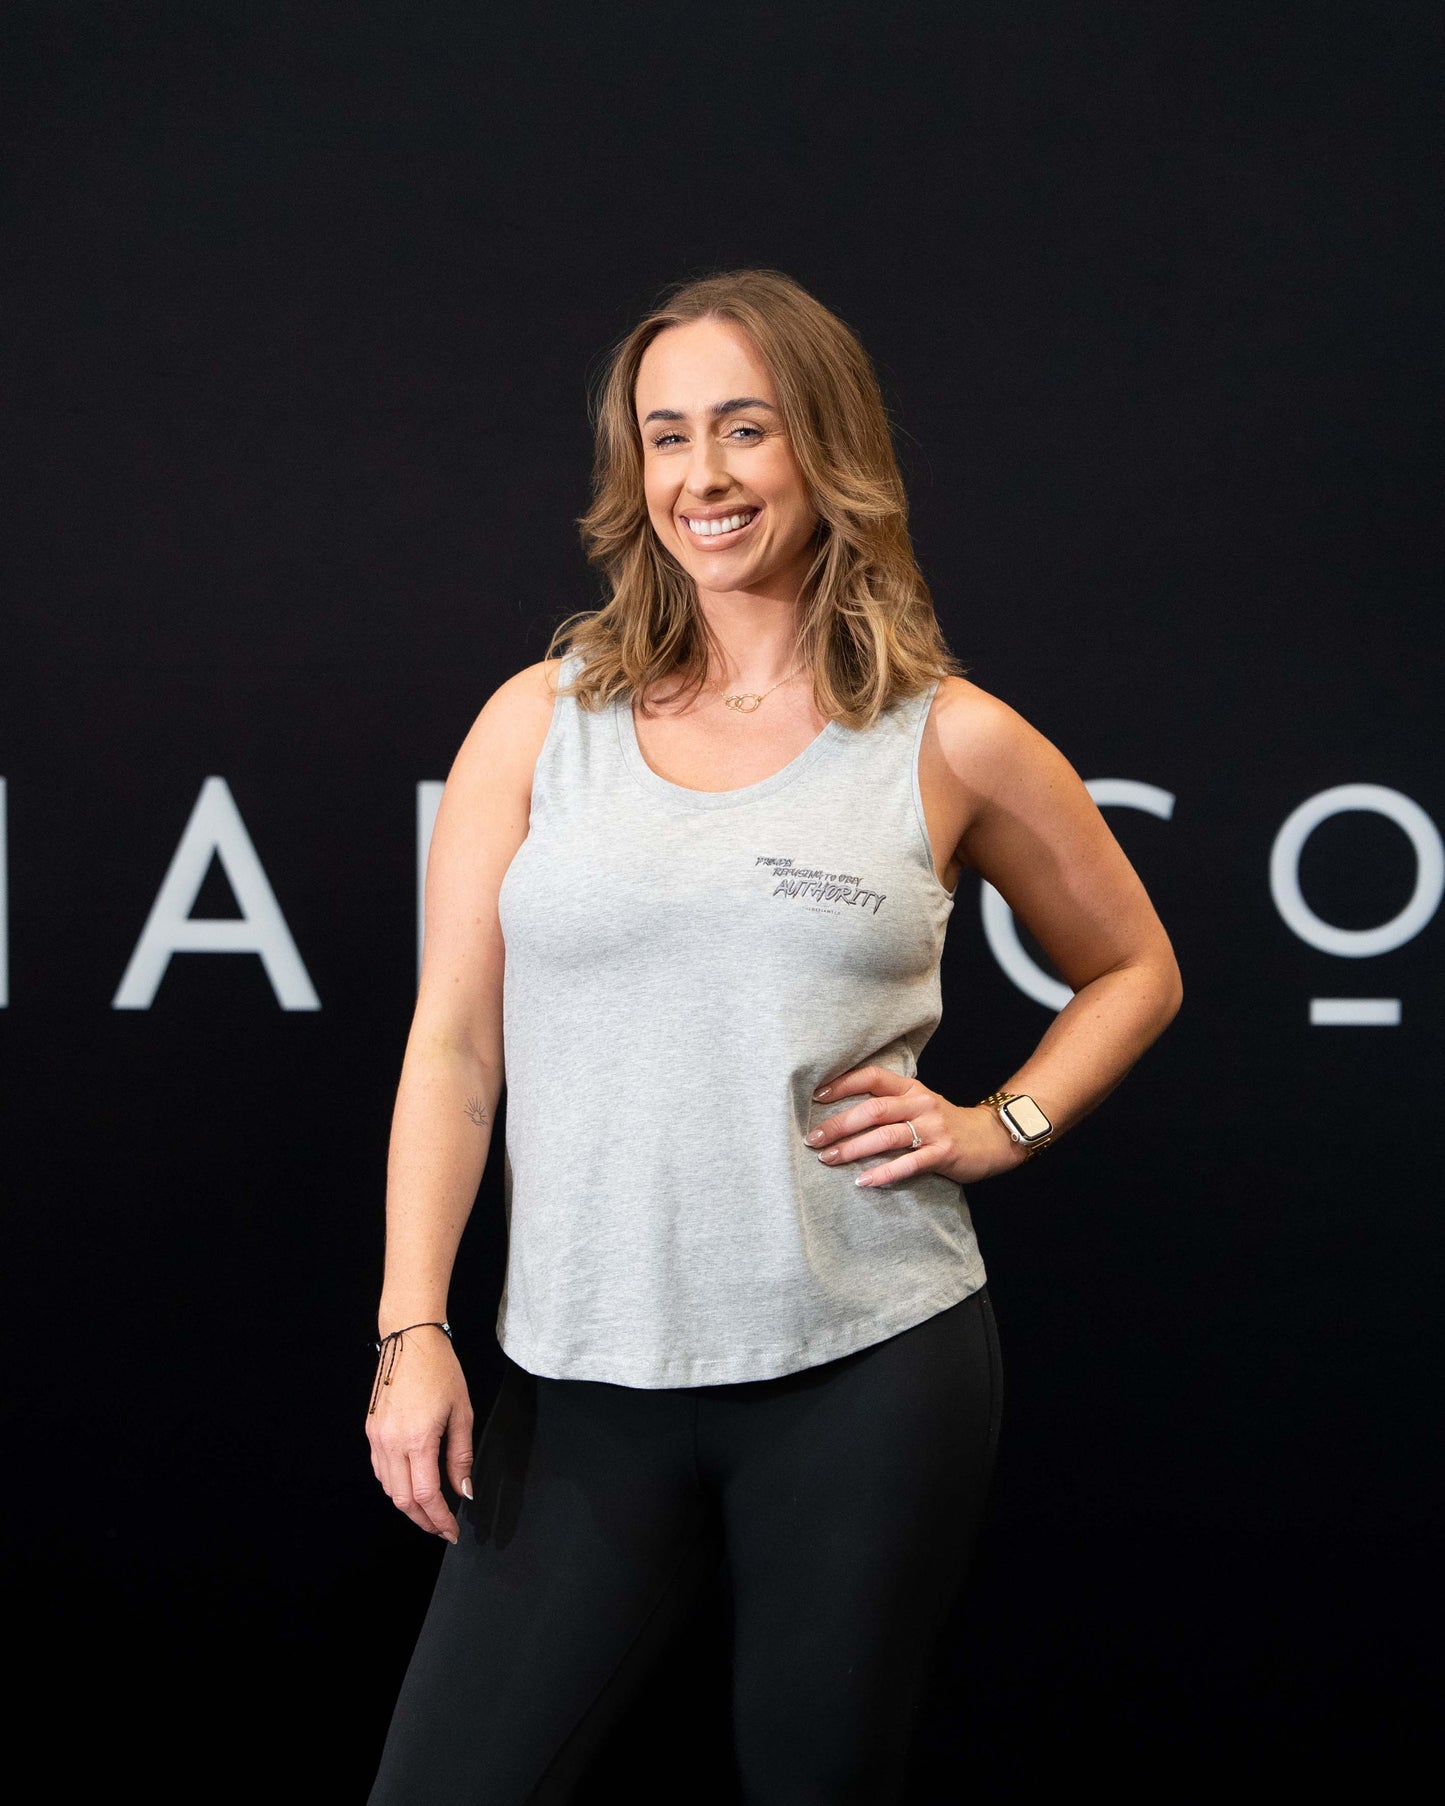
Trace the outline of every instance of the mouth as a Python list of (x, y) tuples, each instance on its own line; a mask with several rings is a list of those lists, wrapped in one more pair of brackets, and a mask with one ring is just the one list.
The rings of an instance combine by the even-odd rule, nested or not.
[(697, 543), (710, 550), (726, 548), (740, 541), (752, 527), (763, 510), (756, 508), (742, 508), (727, 516), (712, 520), (693, 520), (686, 516), (682, 517), (687, 535)]

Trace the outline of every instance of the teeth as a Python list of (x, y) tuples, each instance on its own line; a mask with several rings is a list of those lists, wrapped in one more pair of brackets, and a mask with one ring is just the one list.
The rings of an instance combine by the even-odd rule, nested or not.
[(687, 524), (690, 530), (697, 536), (708, 537), (739, 528), (754, 517), (756, 510), (746, 510), (734, 515), (714, 520), (695, 521), (689, 518)]

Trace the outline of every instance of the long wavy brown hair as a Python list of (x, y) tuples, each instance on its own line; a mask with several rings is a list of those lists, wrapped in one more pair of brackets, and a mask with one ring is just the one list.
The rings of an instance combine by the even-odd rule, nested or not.
[(910, 541), (907, 503), (881, 389), (870, 359), (853, 330), (785, 273), (761, 268), (721, 272), (675, 285), (609, 352), (588, 404), (595, 437), (591, 505), (578, 522), (587, 559), (602, 572), (610, 598), (603, 607), (570, 614), (553, 632), (547, 656), (578, 652), (585, 664), (566, 691), (588, 710), (604, 707), (617, 697), (646, 697), (653, 685), (670, 678), (695, 691), (706, 679), (709, 645), (719, 650), (697, 600), (694, 582), (658, 539), (647, 510), (641, 433), (636, 418), (635, 385), (643, 353), (666, 328), (707, 318), (731, 322), (744, 331), (772, 375), (788, 439), (818, 515), (814, 556), (800, 592), (798, 657), (813, 673), (815, 705), (821, 713), (853, 729), (869, 727), (894, 700), (920, 693), (934, 679), (967, 671), (948, 648)]

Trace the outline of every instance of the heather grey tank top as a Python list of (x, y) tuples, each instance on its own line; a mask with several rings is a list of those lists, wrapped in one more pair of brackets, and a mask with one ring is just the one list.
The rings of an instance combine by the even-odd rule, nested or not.
[[(894, 1155), (826, 1167), (804, 1141), (809, 1129), (862, 1097), (813, 1102), (822, 1080), (868, 1062), (911, 1076), (941, 1016), (940, 957), (953, 899), (935, 876), (918, 781), (918, 747), (936, 684), (859, 732), (832, 721), (794, 760), (766, 779), (728, 792), (698, 792), (665, 780), (644, 761), (626, 699), (593, 714), (561, 695), (535, 767), (529, 833), (504, 875), (498, 906), (504, 941), (507, 1265), (496, 1330), (506, 1354), (533, 1374), (657, 1388), (769, 1378), (833, 1359), (921, 1322), (983, 1286), (985, 1275), (962, 1187), (932, 1172), (874, 1188), (857, 1188), (854, 1175)], [(565, 683), (581, 668), (575, 653), (560, 668)]]

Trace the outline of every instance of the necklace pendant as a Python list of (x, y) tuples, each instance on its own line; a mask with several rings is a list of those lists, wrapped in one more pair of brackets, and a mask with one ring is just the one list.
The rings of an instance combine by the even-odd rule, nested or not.
[(762, 700), (762, 695), (757, 693), (740, 693), (722, 698), (728, 706), (739, 712), (753, 712), (759, 707)]

